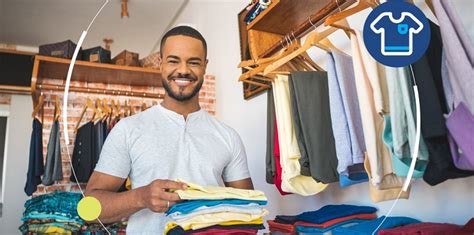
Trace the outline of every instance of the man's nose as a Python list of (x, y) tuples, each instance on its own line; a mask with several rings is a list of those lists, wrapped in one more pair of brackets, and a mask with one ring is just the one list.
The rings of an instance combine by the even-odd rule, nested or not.
[(190, 70), (186, 62), (181, 62), (183, 63), (180, 63), (179, 67), (178, 67), (176, 72), (180, 73), (178, 74), (184, 74), (182, 75), (189, 74), (190, 72)]

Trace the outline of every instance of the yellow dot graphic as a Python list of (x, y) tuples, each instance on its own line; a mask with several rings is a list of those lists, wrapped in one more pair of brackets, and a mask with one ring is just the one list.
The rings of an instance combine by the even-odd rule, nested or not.
[(91, 221), (95, 220), (100, 216), (101, 210), (102, 209), (99, 200), (93, 197), (89, 196), (82, 198), (79, 202), (77, 207), (77, 211), (80, 217), (86, 221)]

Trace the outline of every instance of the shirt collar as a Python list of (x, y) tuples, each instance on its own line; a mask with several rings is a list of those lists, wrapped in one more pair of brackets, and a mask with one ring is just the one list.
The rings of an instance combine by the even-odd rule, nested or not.
[(203, 113), (204, 115), (204, 111), (201, 107), (199, 110), (188, 114), (187, 119), (185, 120), (183, 115), (180, 114), (174, 111), (168, 109), (164, 107), (160, 104), (158, 104), (157, 107), (158, 110), (163, 113), (167, 116), (173, 119), (177, 120), (188, 121), (188, 122), (196, 119), (202, 115)]

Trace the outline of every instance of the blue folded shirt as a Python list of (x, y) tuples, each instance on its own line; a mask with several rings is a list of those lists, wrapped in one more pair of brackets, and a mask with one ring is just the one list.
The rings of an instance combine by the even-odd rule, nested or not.
[(320, 224), (330, 220), (338, 218), (352, 215), (357, 214), (368, 214), (376, 212), (377, 210), (376, 208), (368, 206), (363, 206), (347, 205), (344, 204), (340, 205), (327, 205), (315, 211), (305, 212), (297, 216), (297, 221), (303, 221), (316, 224)]
[(351, 219), (349, 220), (343, 221), (341, 222), (328, 227), (323, 228), (313, 227), (304, 226), (298, 225), (296, 227), (297, 232), (301, 233), (318, 234), (323, 234), (336, 228), (341, 227), (350, 226), (358, 224), (364, 222), (368, 221), (367, 220), (357, 219)]
[(420, 221), (409, 217), (387, 217), (387, 218), (377, 231), (375, 231), (385, 217), (386, 216), (382, 216), (377, 219), (364, 222), (352, 226), (346, 227), (339, 227), (332, 230), (332, 235), (345, 235), (349, 234), (354, 235), (366, 235), (377, 234), (378, 231), (382, 229), (387, 229), (401, 226), (416, 223), (420, 223)]
[(178, 203), (169, 208), (165, 215), (167, 215), (171, 214), (175, 212), (181, 212), (182, 214), (186, 214), (190, 213), (196, 209), (203, 206), (229, 205), (245, 205), (253, 203), (256, 203), (260, 205), (266, 205), (267, 201), (242, 200), (238, 199), (225, 199), (223, 200), (191, 200)]

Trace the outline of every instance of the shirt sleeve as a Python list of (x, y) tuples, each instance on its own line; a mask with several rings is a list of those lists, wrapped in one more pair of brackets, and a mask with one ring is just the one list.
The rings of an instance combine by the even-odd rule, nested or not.
[(127, 127), (125, 122), (121, 121), (115, 125), (109, 134), (102, 148), (101, 154), (97, 164), (94, 170), (102, 173), (122, 178), (124, 179), (128, 177), (131, 169), (131, 161), (128, 149), (127, 136)]
[(232, 131), (231, 139), (232, 143), (231, 144), (232, 158), (228, 165), (224, 168), (223, 177), (224, 182), (230, 182), (250, 178), (250, 174), (248, 169), (247, 158), (244, 146), (242, 141), (239, 135), (233, 130)]

